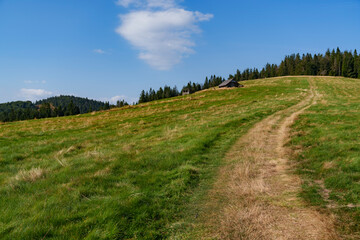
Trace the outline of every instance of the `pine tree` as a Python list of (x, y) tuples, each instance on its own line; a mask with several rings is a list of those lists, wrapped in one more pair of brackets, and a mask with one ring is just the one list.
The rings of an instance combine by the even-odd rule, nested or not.
[(341, 52), (339, 48), (339, 46), (336, 51), (335, 57), (336, 61), (336, 76), (341, 76), (342, 74), (342, 61), (343, 57)]
[(204, 89), (208, 89), (210, 86), (209, 85), (209, 81), (207, 76), (205, 79), (205, 81), (203, 87)]
[(300, 56), (300, 54), (296, 54), (295, 61), (295, 73), (293, 74), (298, 75), (302, 75), (304, 74), (302, 60)]
[(360, 78), (360, 55), (358, 55), (356, 48), (354, 51), (354, 68), (355, 74), (356, 76), (354, 77)]
[(237, 81), (241, 81), (241, 72), (238, 68), (235, 75), (235, 80)]
[(284, 76), (288, 75), (288, 69), (286, 61), (286, 59), (282, 61), (279, 67), (279, 74), (280, 76)]
[(314, 54), (313, 60), (311, 66), (311, 75), (318, 75), (319, 70), (320, 68), (320, 64), (319, 59), (317, 54)]
[(75, 107), (72, 100), (71, 100), (67, 107), (65, 112), (65, 116), (67, 116), (74, 115), (75, 109)]
[(146, 91), (142, 90), (140, 95), (139, 102), (139, 103), (143, 103), (146, 102), (146, 97), (145, 92)]
[(343, 54), (342, 68), (342, 72), (341, 75), (345, 77), (355, 77), (356, 75), (354, 71), (354, 58), (351, 52), (345, 51)]
[(16, 121), (16, 114), (14, 108), (11, 108), (10, 114), (9, 117), (9, 121)]
[[(105, 110), (109, 110), (110, 109), (110, 105), (109, 102), (105, 102), (104, 109)], [(75, 113), (75, 108), (74, 111)]]
[[(80, 108), (77, 106), (75, 106), (74, 111), (74, 115), (76, 115), (80, 114)], [(110, 110), (110, 107), (109, 108)]]

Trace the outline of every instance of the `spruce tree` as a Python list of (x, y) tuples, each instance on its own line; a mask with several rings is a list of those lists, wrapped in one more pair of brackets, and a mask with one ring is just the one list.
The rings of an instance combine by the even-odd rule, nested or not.
[(203, 87), (204, 89), (208, 89), (210, 86), (209, 85), (209, 81), (207, 76), (205, 79), (205, 81)]
[(360, 56), (358, 54), (356, 48), (354, 51), (354, 71), (357, 78), (360, 78)]

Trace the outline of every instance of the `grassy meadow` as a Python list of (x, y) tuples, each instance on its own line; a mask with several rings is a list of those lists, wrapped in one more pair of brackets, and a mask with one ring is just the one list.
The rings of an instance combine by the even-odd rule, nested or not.
[[(226, 152), (236, 140), (258, 121), (275, 112), (288, 107), (301, 100), (309, 86), (306, 78), (287, 77), (244, 82), (245, 88), (227, 90), (211, 89), (191, 95), (84, 115), (0, 124), (0, 239), (151, 239), (180, 238), (195, 222), (206, 192), (210, 186)], [(359, 113), (348, 111), (345, 119), (343, 111), (353, 106), (358, 107), (357, 98), (346, 99), (346, 93), (352, 94), (351, 89), (344, 89), (342, 98), (329, 97), (328, 104), (336, 105), (335, 109), (326, 109), (332, 113), (330, 121), (337, 120), (339, 125), (326, 124), (328, 128), (344, 128), (348, 134), (341, 141), (343, 147), (358, 134), (352, 128), (354, 122), (360, 117)], [(359, 147), (350, 144), (349, 149), (354, 152), (341, 152), (341, 160), (333, 159), (334, 164), (340, 164), (344, 171), (349, 172), (337, 186), (338, 168), (332, 171), (325, 183), (335, 188), (346, 186), (352, 189), (351, 194), (335, 198), (340, 201), (352, 201), (357, 198), (358, 185), (347, 183), (357, 177), (350, 172), (358, 167), (356, 153)], [(340, 90), (323, 81), (324, 90), (337, 94)], [(310, 117), (317, 118), (309, 113), (297, 124), (297, 128), (303, 127)], [(295, 141), (299, 144), (305, 141), (310, 141), (308, 137), (299, 135)], [(334, 144), (333, 154), (338, 154), (340, 144)], [(311, 125), (306, 131), (312, 133), (315, 126)], [(318, 105), (313, 111), (322, 111)], [(327, 134), (324, 138), (335, 137)]]
[(327, 77), (325, 78), (315, 77), (315, 82), (319, 96), (317, 102), (303, 114), (299, 118), (293, 127), (292, 139), (290, 144), (296, 153), (295, 159), (297, 166), (297, 171), (304, 180), (302, 196), (305, 199), (312, 205), (329, 209), (336, 214), (339, 229), (344, 235), (346, 239), (356, 239), (360, 238), (360, 146), (360, 97), (359, 93), (360, 87), (360, 81), (356, 79), (336, 78)]

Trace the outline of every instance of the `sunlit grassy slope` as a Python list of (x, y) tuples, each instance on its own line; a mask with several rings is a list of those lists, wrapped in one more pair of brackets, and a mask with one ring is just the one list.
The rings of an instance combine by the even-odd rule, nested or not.
[[(224, 154), (236, 139), (242, 135), (254, 124), (268, 115), (297, 103), (304, 95), (309, 87), (306, 77), (294, 78), (289, 77), (244, 82), (245, 88), (226, 90), (208, 90), (184, 97), (180, 97), (103, 112), (78, 116), (17, 122), (0, 125), (0, 239), (161, 239), (176, 235), (188, 228), (195, 219), (197, 214), (196, 203), (203, 201), (202, 196), (211, 182)], [(338, 122), (354, 121), (359, 113), (355, 112), (345, 118), (335, 115), (352, 105), (351, 100), (346, 101), (339, 107), (337, 99), (332, 96), (328, 104), (335, 105), (337, 109), (326, 109), (339, 124), (333, 127), (344, 126)], [(335, 94), (340, 91), (323, 82)], [(342, 94), (349, 93), (350, 90), (343, 90)], [(346, 161), (356, 163), (348, 157)], [(327, 184), (333, 184), (330, 177)], [(304, 117), (302, 122), (310, 118)], [(343, 181), (349, 181), (350, 176)]]
[(310, 203), (317, 206), (330, 208), (333, 212), (337, 213), (339, 229), (345, 234), (346, 239), (360, 239), (360, 204), (360, 79), (333, 78), (323, 78), (317, 77), (315, 80), (317, 90), (320, 94), (319, 100), (301, 116), (294, 126), (291, 144), (294, 150), (299, 153), (295, 157), (298, 164), (298, 172), (304, 180), (303, 191), (302, 196)]

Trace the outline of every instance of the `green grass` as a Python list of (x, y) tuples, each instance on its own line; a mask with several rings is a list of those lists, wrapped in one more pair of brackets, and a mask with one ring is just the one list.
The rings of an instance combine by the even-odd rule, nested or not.
[[(300, 116), (294, 126), (293, 135), (291, 144), (294, 149), (300, 150), (296, 157), (297, 165), (297, 172), (301, 175), (304, 180), (302, 196), (312, 205), (320, 207), (324, 209), (328, 205), (332, 206), (331, 210), (338, 216), (338, 227), (343, 234), (357, 235), (360, 231), (360, 153), (360, 97), (359, 93), (360, 87), (360, 81), (355, 79), (335, 78), (316, 78), (315, 83), (321, 96), (317, 103)], [(325, 190), (329, 190), (328, 196), (324, 196)], [(348, 207), (350, 204), (357, 206), (358, 207)]]
[(309, 87), (306, 78), (281, 78), (245, 82), (245, 88), (228, 90), (208, 90), (191, 95), (92, 114), (51, 119), (34, 120), (0, 125), (0, 239), (162, 239), (181, 235), (191, 227), (196, 218), (198, 204), (206, 200), (202, 197), (210, 185), (225, 153), (234, 142), (254, 124), (270, 114), (293, 105), (301, 99), (302, 90)]

